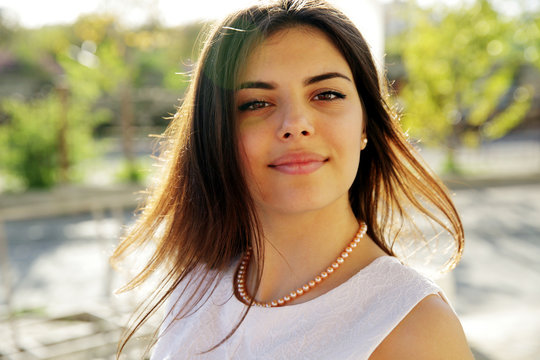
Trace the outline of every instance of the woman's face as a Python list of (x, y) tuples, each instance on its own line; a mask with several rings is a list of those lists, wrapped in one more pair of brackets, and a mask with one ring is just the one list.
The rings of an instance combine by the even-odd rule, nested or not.
[(240, 75), (235, 100), (240, 152), (249, 190), (261, 215), (276, 213), (287, 214), (318, 210), (339, 202), (348, 202), (348, 191), (354, 180), (358, 169), (364, 125), (363, 110), (348, 63), (326, 35), (318, 29), (302, 26), (281, 31), (267, 38), (251, 52), (244, 70)]

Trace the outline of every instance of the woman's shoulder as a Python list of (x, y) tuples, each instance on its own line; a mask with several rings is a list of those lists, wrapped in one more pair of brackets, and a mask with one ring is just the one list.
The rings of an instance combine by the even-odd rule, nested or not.
[(428, 295), (442, 292), (439, 286), (428, 276), (419, 271), (413, 266), (407, 264), (397, 257), (384, 254), (386, 255), (376, 257), (358, 273), (369, 285), (377, 285), (373, 290), (375, 295), (388, 296), (400, 298), (404, 300), (404, 298), (413, 300), (415, 298), (419, 301)]
[(411, 266), (407, 261), (396, 255), (389, 255), (371, 240), (367, 242), (364, 259), (361, 265), (361, 270), (357, 273), (361, 274), (365, 272), (369, 274), (370, 281), (378, 285), (378, 289), (382, 290), (395, 292), (404, 291), (412, 295), (419, 291), (424, 294), (424, 296), (428, 295), (429, 291), (440, 292), (439, 287), (432, 281), (430, 277), (419, 271), (415, 266)]
[(371, 303), (370, 310), (382, 314), (377, 318), (389, 320), (377, 331), (383, 337), (369, 359), (413, 359), (417, 360), (428, 359), (473, 359), (461, 325), (454, 310), (448, 302), (441, 288), (428, 276), (393, 256), (379, 256), (366, 269), (366, 281), (373, 285), (373, 293), (370, 297)]
[(428, 359), (474, 359), (469, 347), (462, 327), (455, 313), (448, 303), (440, 295), (432, 294), (421, 300), (393, 330), (377, 348), (370, 357), (371, 360), (386, 359), (413, 359), (417, 360)]

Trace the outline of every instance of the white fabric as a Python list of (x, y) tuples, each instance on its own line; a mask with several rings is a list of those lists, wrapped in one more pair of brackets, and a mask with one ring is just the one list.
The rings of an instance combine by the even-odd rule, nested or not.
[(221, 341), (237, 323), (245, 307), (233, 294), (233, 268), (224, 275), (215, 292), (210, 295), (207, 302), (197, 311), (183, 320), (173, 320), (181, 305), (175, 304), (181, 290), (177, 289), (169, 301), (174, 308), (163, 324), (158, 341), (153, 351), (152, 360), (173, 359), (329, 359), (366, 359), (396, 326), (422, 299), (431, 294), (443, 294), (438, 286), (412, 269), (402, 264), (394, 257), (384, 256), (377, 259), (343, 284), (320, 296), (304, 303), (276, 308), (252, 308), (238, 330), (223, 344), (211, 352), (199, 355)]

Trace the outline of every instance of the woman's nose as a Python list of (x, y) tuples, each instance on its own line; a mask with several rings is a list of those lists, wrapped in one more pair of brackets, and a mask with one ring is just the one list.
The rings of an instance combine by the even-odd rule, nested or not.
[(302, 106), (297, 104), (290, 104), (283, 111), (281, 125), (278, 131), (278, 137), (282, 140), (290, 140), (310, 136), (314, 134), (315, 130), (309, 115), (309, 111)]

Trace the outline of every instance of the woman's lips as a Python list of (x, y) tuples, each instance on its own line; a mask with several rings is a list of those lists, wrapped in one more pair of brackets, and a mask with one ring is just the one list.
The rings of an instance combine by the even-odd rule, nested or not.
[(314, 153), (295, 153), (293, 154), (287, 154), (276, 159), (268, 166), (271, 168), (283, 173), (295, 175), (300, 174), (308, 174), (313, 172), (320, 168), (329, 159)]

